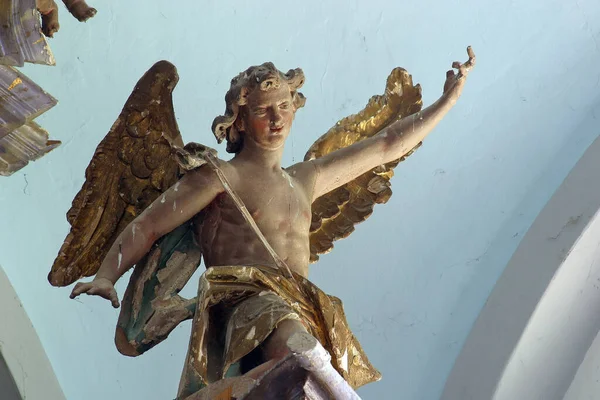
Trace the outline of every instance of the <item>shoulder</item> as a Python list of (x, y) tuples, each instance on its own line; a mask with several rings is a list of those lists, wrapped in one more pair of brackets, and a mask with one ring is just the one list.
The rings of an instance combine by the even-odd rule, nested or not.
[(316, 166), (312, 160), (297, 163), (287, 168), (286, 167), (286, 172), (297, 182), (303, 187), (309, 198), (312, 198), (313, 193), (317, 175), (316, 170)]
[[(218, 175), (218, 172), (212, 165), (205, 164), (200, 167), (187, 172), (181, 180), (187, 180), (191, 185), (195, 186), (199, 189), (205, 189), (209, 188), (213, 189), (217, 192), (221, 192), (224, 191), (223, 185)], [(217, 168), (225, 177), (229, 182), (237, 181), (238, 173), (234, 166), (230, 163), (219, 158), (215, 158)]]
[(285, 169), (288, 174), (293, 175), (297, 177), (307, 177), (315, 174), (316, 169), (314, 164), (311, 159), (311, 161), (305, 161), (294, 164), (286, 168)]

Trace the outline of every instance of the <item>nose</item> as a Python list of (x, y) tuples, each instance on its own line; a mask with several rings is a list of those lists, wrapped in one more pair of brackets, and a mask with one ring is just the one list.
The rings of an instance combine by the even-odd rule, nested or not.
[(276, 126), (280, 125), (282, 120), (282, 116), (278, 109), (273, 109), (270, 116), (270, 120), (271, 124)]

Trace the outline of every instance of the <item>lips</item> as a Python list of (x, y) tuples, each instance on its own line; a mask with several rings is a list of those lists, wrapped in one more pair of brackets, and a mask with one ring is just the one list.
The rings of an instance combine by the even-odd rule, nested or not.
[(283, 129), (283, 127), (278, 127), (276, 128), (270, 128), (270, 132), (273, 134), (279, 134)]

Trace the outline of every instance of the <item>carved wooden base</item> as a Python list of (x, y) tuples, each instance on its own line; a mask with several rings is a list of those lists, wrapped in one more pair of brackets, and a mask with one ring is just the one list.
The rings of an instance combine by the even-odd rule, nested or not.
[(329, 354), (314, 337), (306, 333), (297, 333), (290, 338), (287, 343), (291, 353), (268, 370), (257, 379), (244, 376), (223, 379), (213, 383), (184, 400), (305, 400), (360, 400), (360, 398), (336, 370), (331, 366)]

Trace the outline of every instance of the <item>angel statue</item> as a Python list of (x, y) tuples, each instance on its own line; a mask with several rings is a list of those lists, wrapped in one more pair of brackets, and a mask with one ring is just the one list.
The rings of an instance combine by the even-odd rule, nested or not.
[[(358, 223), (369, 217), (376, 203), (384, 203), (391, 197), (390, 182), (394, 167), (414, 151), (454, 105), (461, 94), (468, 73), (475, 64), (475, 56), (470, 46), (466, 63), (454, 62), (447, 74), (442, 97), (422, 111), (421, 88), (403, 68), (395, 68), (388, 77), (384, 95), (372, 97), (362, 112), (342, 119), (310, 147), (303, 161), (283, 169), (280, 160), (297, 111), (306, 102), (299, 90), (305, 81), (301, 68), (282, 73), (271, 63), (253, 66), (234, 78), (225, 97), (225, 114), (215, 118), (211, 128), (219, 143), (226, 139), (228, 152), (235, 154), (229, 162), (218, 158), (214, 149), (195, 143), (184, 145), (174, 117), (172, 92), (179, 78), (173, 65), (165, 61), (157, 62), (138, 82), (115, 123), (97, 148), (85, 174), (86, 179), (66, 216), (72, 228), (61, 248), (48, 277), (53, 286), (67, 286), (80, 278), (95, 275), (93, 281), (74, 285), (71, 299), (83, 293), (104, 297), (115, 307), (120, 306), (114, 284), (126, 271), (135, 266), (123, 299), (115, 337), (116, 348), (124, 355), (137, 356), (163, 341), (182, 320), (193, 319), (191, 338), (176, 399), (358, 398), (352, 389), (381, 379), (348, 326), (340, 299), (326, 294), (308, 280), (309, 264), (332, 249), (334, 240), (347, 237)], [(187, 300), (178, 294), (200, 264), (202, 255), (206, 268), (199, 281), (197, 297)]]

